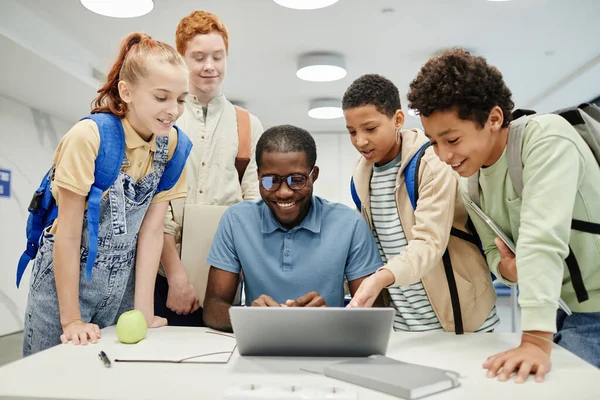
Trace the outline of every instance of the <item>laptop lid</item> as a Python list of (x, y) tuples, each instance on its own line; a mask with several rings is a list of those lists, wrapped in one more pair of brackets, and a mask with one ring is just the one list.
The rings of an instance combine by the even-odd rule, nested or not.
[(353, 308), (325, 307), (319, 308), (255, 307), (231, 307), (229, 311), (240, 355), (245, 356), (295, 356), (348, 357), (365, 357), (376, 354), (385, 355), (392, 327), (394, 308)]

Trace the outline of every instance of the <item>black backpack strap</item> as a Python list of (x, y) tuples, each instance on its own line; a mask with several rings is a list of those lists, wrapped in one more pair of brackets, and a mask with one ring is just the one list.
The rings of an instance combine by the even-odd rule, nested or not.
[[(462, 320), (462, 316), (458, 292), (448, 249), (446, 249), (442, 259), (443, 260), (444, 268), (448, 283), (455, 324), (455, 334), (464, 334), (464, 329)], [(477, 232), (471, 219), (468, 216), (467, 223), (467, 229), (471, 232), (465, 232), (453, 227), (452, 226), (450, 234), (460, 239), (471, 243), (478, 247), (481, 252), (481, 243)]]
[(517, 109), (512, 112), (512, 120), (515, 120), (523, 116), (532, 115), (536, 114), (536, 111), (527, 109)]
[(479, 247), (480, 243), (478, 237), (474, 235), (460, 230), (453, 227), (451, 230), (450, 234), (465, 241), (469, 242)]
[(457, 335), (464, 334), (464, 331), (460, 304), (456, 282), (453, 272), (452, 264), (447, 248), (442, 258), (448, 283), (452, 307), (455, 326), (455, 332)]
[[(589, 296), (586, 289), (578, 262), (570, 246), (569, 247), (569, 254), (565, 261), (571, 277), (571, 282), (575, 291), (579, 303), (589, 300)], [(571, 229), (592, 234), (600, 234), (600, 224), (580, 220), (572, 219)]]
[(600, 224), (584, 221), (573, 219), (571, 225), (571, 229), (583, 232), (594, 234), (600, 234)]
[(565, 261), (571, 277), (571, 282), (575, 291), (579, 303), (586, 302), (589, 298), (582, 276), (577, 260), (570, 246), (569, 247), (569, 254)]

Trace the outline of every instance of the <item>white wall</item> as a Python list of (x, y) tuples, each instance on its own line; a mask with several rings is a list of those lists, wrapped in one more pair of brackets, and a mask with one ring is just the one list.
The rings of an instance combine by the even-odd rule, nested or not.
[(22, 281), (20, 290), (16, 288), (16, 266), (26, 243), (25, 230), (28, 213), (27, 208), (32, 195), (45, 173), (50, 167), (54, 150), (61, 136), (70, 128), (71, 124), (40, 112), (6, 97), (0, 96), (0, 169), (11, 170), (11, 194), (10, 198), (0, 197), (0, 336), (22, 330), (31, 268), (31, 262)]
[(320, 175), (314, 186), (314, 194), (330, 201), (339, 202), (355, 208), (350, 193), (350, 179), (355, 165), (360, 155), (352, 145), (350, 139), (349, 134), (345, 131), (339, 132), (326, 132), (313, 134), (317, 148), (317, 164), (320, 169)]

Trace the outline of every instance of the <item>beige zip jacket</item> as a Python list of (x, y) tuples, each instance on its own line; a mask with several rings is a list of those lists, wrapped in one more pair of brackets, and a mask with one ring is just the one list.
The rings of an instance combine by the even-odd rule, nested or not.
[[(422, 131), (414, 129), (402, 131), (402, 159), (396, 182), (395, 196), (400, 220), (408, 242), (407, 246), (401, 254), (393, 258), (383, 267), (391, 271), (395, 277), (394, 286), (406, 286), (421, 280), (434, 311), (445, 331), (455, 331), (454, 320), (448, 284), (442, 260), (443, 253), (448, 247), (459, 295), (464, 331), (472, 332), (481, 327), (494, 306), (496, 298), (489, 269), (477, 246), (464, 240), (450, 235), (451, 227), (467, 232), (467, 214), (458, 190), (458, 179), (451, 167), (439, 160), (431, 146), (426, 150), (421, 160), (418, 173), (419, 178), (417, 207), (414, 211), (405, 186), (404, 170), (409, 161), (428, 140)], [(370, 195), (369, 191), (373, 165), (361, 157), (355, 169), (353, 176), (355, 187), (362, 204), (361, 212), (373, 231), (370, 207)]]

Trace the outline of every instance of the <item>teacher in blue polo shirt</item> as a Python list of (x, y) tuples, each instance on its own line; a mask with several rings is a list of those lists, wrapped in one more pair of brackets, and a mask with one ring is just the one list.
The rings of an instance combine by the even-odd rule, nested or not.
[(204, 307), (204, 321), (207, 326), (221, 330), (232, 330), (228, 311), (234, 300), (241, 270), (244, 274), (246, 305), (259, 306), (327, 306), (342, 307), (344, 303), (344, 277), (348, 281), (351, 294), (355, 293), (364, 279), (382, 266), (376, 242), (365, 221), (355, 210), (338, 203), (332, 203), (313, 195), (313, 185), (319, 174), (319, 168), (315, 165), (317, 156), (314, 139), (306, 130), (290, 125), (271, 127), (263, 133), (256, 146), (256, 158), (262, 201), (237, 203), (226, 210), (221, 220), (208, 257), (210, 269)]

